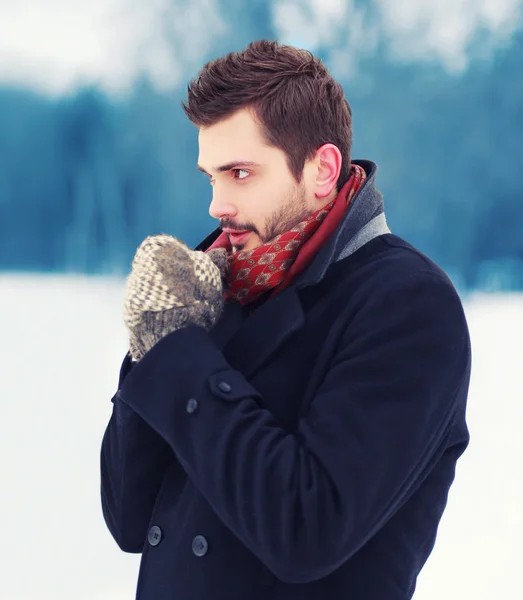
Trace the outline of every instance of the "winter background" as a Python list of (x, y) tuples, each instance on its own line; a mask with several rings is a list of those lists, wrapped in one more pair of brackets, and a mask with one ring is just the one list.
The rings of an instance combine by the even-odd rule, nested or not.
[(1, 600), (130, 600), (134, 595), (140, 557), (121, 553), (103, 524), (99, 496), (99, 449), (127, 342), (121, 316), (124, 279), (137, 244), (148, 234), (165, 231), (195, 245), (214, 225), (207, 213), (211, 190), (196, 169), (197, 139), (179, 106), (188, 82), (204, 62), (260, 38), (274, 38), (310, 49), (322, 57), (344, 86), (354, 113), (354, 156), (378, 161), (390, 227), (436, 260), (451, 276), (464, 300), (473, 342), (473, 370), (468, 413), (472, 441), (459, 465), (434, 550), (418, 581), (415, 600), (522, 598), (523, 518), (523, 396), (521, 389), (523, 344), (523, 0), (147, 0), (0, 0), (0, 397), (3, 417), (0, 422)]

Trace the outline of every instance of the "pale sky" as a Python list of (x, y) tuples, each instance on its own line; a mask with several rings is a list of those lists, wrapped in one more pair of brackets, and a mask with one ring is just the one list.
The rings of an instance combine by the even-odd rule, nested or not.
[[(19, 0), (0, 0), (0, 83), (26, 86), (51, 95), (67, 93), (82, 84), (96, 84), (110, 93), (126, 92), (140, 74), (146, 73), (159, 90), (171, 89), (196, 72), (217, 36), (227, 35), (227, 14), (219, 12), (217, 0)], [(271, 0), (274, 24), (281, 40), (314, 50), (336, 39), (337, 48), (333, 61), (351, 71), (357, 68), (358, 57), (374, 52), (378, 41), (384, 41), (393, 61), (437, 61), (450, 72), (458, 73), (466, 68), (471, 59), (469, 45), (479, 31), (485, 35), (484, 53), (488, 54), (510, 41), (512, 34), (523, 26), (523, 0), (369, 0), (366, 8), (357, 8), (354, 0)]]
[(364, 8), (354, 0), (275, 0), (274, 20), (283, 39), (296, 44), (305, 46), (314, 51), (318, 46), (328, 44), (332, 38), (346, 40), (337, 57), (350, 63), (357, 62), (357, 56), (374, 52), (378, 42), (384, 42), (392, 59), (407, 62), (437, 61), (449, 72), (458, 73), (464, 70), (471, 61), (470, 44), (478, 33), (486, 34), (483, 51), (486, 56), (508, 42), (516, 31), (523, 28), (523, 0), (369, 0)]
[(112, 93), (124, 92), (140, 74), (146, 73), (158, 89), (169, 89), (178, 84), (189, 69), (197, 68), (212, 42), (213, 36), (223, 32), (225, 25), (216, 9), (216, 0), (0, 0), (0, 82), (24, 85), (52, 95), (66, 93), (82, 84), (93, 83)]

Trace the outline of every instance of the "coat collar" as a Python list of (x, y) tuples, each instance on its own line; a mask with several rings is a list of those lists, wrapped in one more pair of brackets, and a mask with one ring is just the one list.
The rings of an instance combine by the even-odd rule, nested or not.
[(309, 267), (295, 282), (298, 289), (302, 289), (311, 285), (315, 285), (321, 281), (330, 265), (337, 261), (340, 256), (354, 238), (371, 223), (380, 215), (384, 214), (384, 205), (383, 196), (376, 186), (376, 177), (378, 169), (376, 164), (367, 160), (355, 160), (354, 163), (363, 167), (367, 174), (367, 178), (362, 187), (353, 199), (348, 208), (344, 218), (338, 228), (322, 247)]

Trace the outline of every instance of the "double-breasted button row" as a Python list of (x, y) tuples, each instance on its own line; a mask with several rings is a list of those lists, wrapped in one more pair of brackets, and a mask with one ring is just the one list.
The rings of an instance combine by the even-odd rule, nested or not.
[[(195, 556), (202, 557), (206, 555), (208, 551), (209, 547), (208, 541), (203, 535), (198, 535), (193, 538), (192, 544), (192, 550)], [(155, 525), (150, 528), (148, 534), (147, 538), (150, 545), (154, 547), (159, 545), (162, 539), (163, 535), (161, 528)]]

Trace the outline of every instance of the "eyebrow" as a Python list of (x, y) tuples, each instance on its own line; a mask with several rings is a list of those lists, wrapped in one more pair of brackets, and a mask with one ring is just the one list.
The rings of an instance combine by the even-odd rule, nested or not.
[[(248, 167), (256, 168), (261, 166), (259, 164), (252, 161), (239, 160), (237, 161), (233, 161), (226, 164), (220, 166), (215, 169), (216, 172), (221, 173), (229, 171), (235, 168)], [(207, 175), (210, 175), (205, 169), (198, 164), (197, 167), (198, 170)]]

